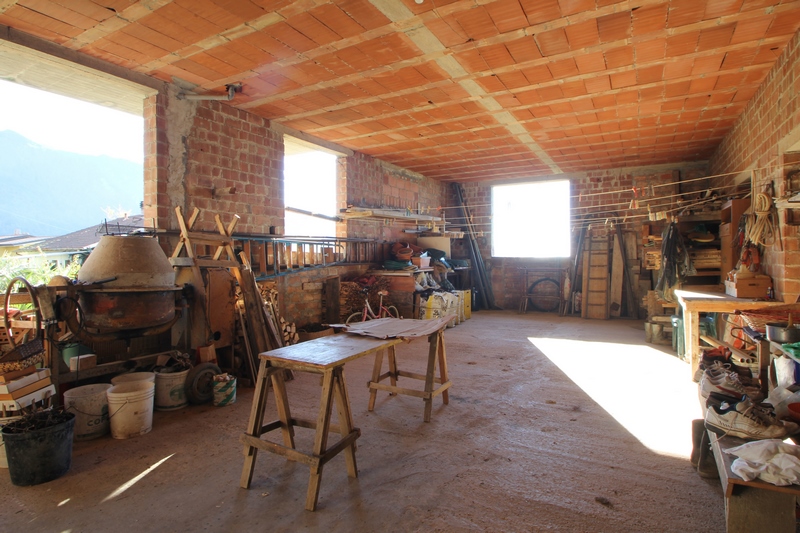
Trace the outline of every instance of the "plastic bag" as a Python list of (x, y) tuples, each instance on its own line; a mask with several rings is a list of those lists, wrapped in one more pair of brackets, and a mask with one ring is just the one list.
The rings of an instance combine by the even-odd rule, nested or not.
[(784, 387), (777, 387), (771, 391), (765, 402), (772, 405), (775, 413), (778, 418), (785, 418), (788, 414), (788, 404), (793, 403), (800, 402), (800, 392), (793, 393)]
[(782, 356), (775, 359), (774, 362), (777, 380), (777, 386), (786, 388), (796, 383), (795, 372), (796, 365), (794, 360), (788, 357)]

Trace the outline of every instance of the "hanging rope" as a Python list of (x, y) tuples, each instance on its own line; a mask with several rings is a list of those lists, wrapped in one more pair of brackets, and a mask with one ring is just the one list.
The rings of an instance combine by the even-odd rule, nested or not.
[(772, 217), (772, 200), (769, 194), (763, 193), (757, 193), (754, 198), (752, 214), (748, 215), (748, 223), (745, 237), (746, 241), (750, 241), (757, 246), (766, 246), (774, 244), (776, 240), (776, 232)]

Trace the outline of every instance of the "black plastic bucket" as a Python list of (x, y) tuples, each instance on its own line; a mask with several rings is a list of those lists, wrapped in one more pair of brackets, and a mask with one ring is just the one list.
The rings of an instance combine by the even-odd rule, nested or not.
[[(11, 482), (17, 486), (28, 486), (40, 484), (59, 478), (69, 470), (71, 463), (75, 417), (74, 413), (57, 413), (63, 421), (50, 426), (19, 433), (14, 432), (26, 423), (31, 424), (31, 419), (27, 417), (12, 422), (3, 427), (2, 431)], [(47, 411), (34, 414), (35, 420), (40, 420), (53, 415)]]

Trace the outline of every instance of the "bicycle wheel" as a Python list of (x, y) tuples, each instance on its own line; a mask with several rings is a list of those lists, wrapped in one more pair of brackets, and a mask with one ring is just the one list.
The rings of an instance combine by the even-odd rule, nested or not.
[[(345, 323), (346, 325), (350, 325), (352, 323), (362, 322), (363, 312), (357, 312), (352, 314), (347, 318), (347, 319)], [(366, 320), (370, 320), (372, 318), (368, 315), (367, 314), (366, 319)]]
[(385, 308), (387, 312), (389, 317), (396, 318), (401, 318), (398, 309), (394, 306), (388, 306)]
[(552, 312), (558, 310), (561, 302), (560, 291), (560, 284), (555, 279), (549, 278), (543, 278), (532, 283), (528, 289), (528, 300), (534, 309), (543, 312)]

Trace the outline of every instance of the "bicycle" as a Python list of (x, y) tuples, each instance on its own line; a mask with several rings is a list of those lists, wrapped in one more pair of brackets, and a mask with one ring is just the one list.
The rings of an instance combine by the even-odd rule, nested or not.
[(397, 318), (401, 318), (397, 309), (395, 306), (383, 306), (383, 297), (388, 295), (388, 291), (379, 291), (379, 304), (378, 308), (379, 312), (376, 314), (373, 310), (370, 305), (368, 296), (369, 290), (367, 287), (362, 290), (365, 298), (365, 302), (363, 310), (352, 314), (346, 320), (345, 324), (350, 324), (356, 322), (363, 322), (368, 320), (388, 317)]

